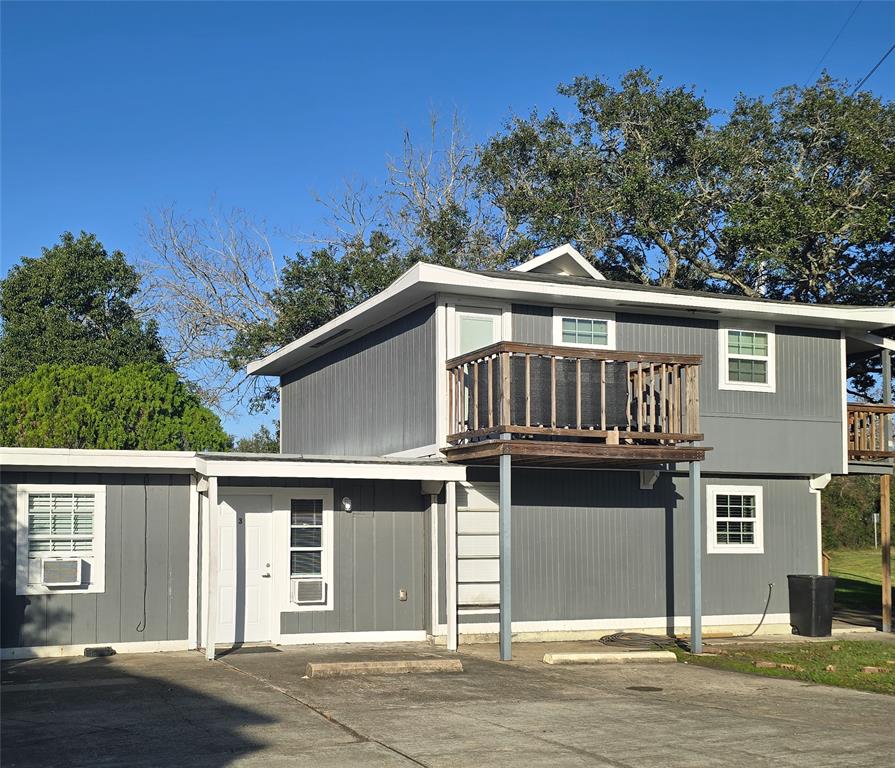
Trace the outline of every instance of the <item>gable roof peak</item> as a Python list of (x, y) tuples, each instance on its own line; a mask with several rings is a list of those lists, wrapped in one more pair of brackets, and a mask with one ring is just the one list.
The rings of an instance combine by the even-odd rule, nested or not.
[(533, 258), (513, 268), (513, 271), (581, 277), (587, 277), (597, 280), (605, 280), (605, 277), (570, 244), (566, 243)]

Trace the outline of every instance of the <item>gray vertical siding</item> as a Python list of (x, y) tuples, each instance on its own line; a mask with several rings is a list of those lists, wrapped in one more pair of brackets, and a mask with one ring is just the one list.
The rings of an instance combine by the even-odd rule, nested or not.
[[(241, 479), (231, 481), (223, 479), (221, 492), (225, 494), (227, 485), (332, 487), (337, 508), (334, 512), (334, 581), (333, 588), (334, 608), (328, 611), (284, 612), (280, 614), (281, 632), (286, 634), (425, 629), (426, 583), (424, 561), (427, 538), (424, 523), (428, 498), (422, 496), (419, 481), (259, 481), (251, 483)], [(347, 513), (338, 508), (338, 501), (345, 495), (353, 500), (353, 512)], [(408, 599), (400, 602), (399, 591), (407, 589)]]
[[(688, 477), (663, 473), (652, 490), (640, 490), (638, 472), (606, 471), (568, 471), (555, 469), (513, 471), (513, 619), (520, 621), (669, 617), (689, 614), (689, 575), (691, 562)], [(705, 554), (705, 514), (703, 510), (703, 610), (706, 615), (760, 614), (764, 608), (769, 582), (774, 584), (769, 613), (788, 612), (787, 573), (817, 573), (816, 503), (805, 479), (741, 478), (739, 484), (760, 485), (764, 490), (764, 554)], [(730, 478), (703, 478), (703, 500), (706, 485), (730, 483)]]
[[(842, 471), (841, 370), (839, 333), (835, 330), (776, 326), (776, 393), (719, 390), (718, 322), (714, 320), (658, 316), (620, 312), (616, 314), (617, 349), (622, 350), (703, 355), (704, 362), (700, 370), (700, 412), (705, 444), (714, 448), (705, 461), (705, 470), (712, 471), (818, 474)], [(514, 305), (513, 333), (515, 341), (542, 343), (551, 338), (552, 307)]]
[(512, 341), (548, 345), (553, 344), (552, 307), (540, 305), (530, 305), (512, 304)]
[(282, 446), (285, 453), (360, 455), (382, 455), (432, 444), (435, 440), (436, 400), (435, 349), (436, 337), (434, 303), (414, 311), (291, 372), (281, 379), (282, 415)]
[[(186, 640), (189, 579), (189, 477), (184, 475), (130, 475), (116, 474), (5, 472), (0, 485), (0, 555), (0, 579), (3, 609), (0, 624), (0, 643), (3, 648), (142, 641)], [(17, 596), (15, 583), (16, 543), (16, 488), (20, 483), (97, 484), (106, 486), (105, 549), (105, 587), (103, 593)], [(147, 514), (146, 561), (146, 620), (143, 632), (136, 631), (143, 617), (144, 500)]]

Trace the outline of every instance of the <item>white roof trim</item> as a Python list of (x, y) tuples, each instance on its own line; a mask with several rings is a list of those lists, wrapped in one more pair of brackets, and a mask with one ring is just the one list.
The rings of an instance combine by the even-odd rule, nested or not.
[(371, 479), (461, 481), (466, 479), (466, 466), (445, 463), (411, 464), (369, 462), (303, 461), (266, 459), (257, 461), (199, 457), (197, 461), (197, 471), (204, 476), (215, 476), (257, 478), (276, 478)]
[(236, 453), (232, 458), (224, 455), (204, 456), (191, 452), (165, 451), (114, 451), (110, 450), (0, 447), (0, 461), (4, 468), (63, 471), (80, 470), (93, 472), (104, 471), (175, 471), (195, 473), (207, 476), (270, 478), (379, 479), (461, 481), (466, 479), (466, 466), (434, 461), (429, 463), (371, 458), (345, 461), (303, 458), (286, 456), (281, 459), (269, 457), (253, 459)]
[(545, 265), (562, 257), (570, 257), (588, 275), (596, 280), (605, 280), (604, 276), (577, 251), (574, 247), (567, 243), (529, 260), (513, 268), (513, 271), (527, 272), (538, 271)]
[[(499, 275), (474, 273), (433, 264), (417, 263), (383, 291), (329, 322), (265, 357), (248, 364), (247, 373), (258, 375), (281, 375), (333, 347), (311, 348), (312, 344), (353, 323), (358, 336), (373, 323), (402, 314), (422, 301), (439, 293), (460, 294), (471, 297), (504, 298), (513, 301), (533, 301), (552, 305), (601, 308), (636, 307), (655, 312), (666, 310), (680, 313), (705, 312), (761, 321), (870, 331), (895, 324), (895, 307), (857, 307), (777, 302), (719, 294), (681, 294), (622, 287), (598, 282), (579, 284), (551, 283), (547, 274), (544, 280), (530, 281), (503, 278)], [(334, 347), (350, 341), (355, 335), (346, 335)]]
[(0, 462), (6, 468), (12, 467), (54, 469), (128, 470), (134, 469), (168, 471), (174, 470), (195, 471), (196, 453), (176, 451), (110, 450), (47, 448), (26, 448), (0, 447)]

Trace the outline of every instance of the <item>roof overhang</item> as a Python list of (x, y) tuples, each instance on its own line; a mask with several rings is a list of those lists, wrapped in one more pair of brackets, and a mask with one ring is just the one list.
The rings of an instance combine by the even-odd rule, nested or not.
[(309, 456), (289, 454), (252, 454), (202, 453), (167, 451), (121, 451), (78, 449), (0, 447), (0, 461), (4, 470), (112, 472), (123, 473), (177, 473), (224, 477), (285, 479), (294, 478), (447, 481), (460, 481), (466, 478), (465, 467), (437, 459), (407, 459), (388, 457)]
[(470, 272), (432, 264), (417, 263), (384, 290), (340, 316), (265, 357), (250, 363), (246, 370), (253, 375), (281, 375), (391, 319), (396, 318), (440, 293), (455, 294), (523, 303), (528, 302), (640, 312), (648, 314), (718, 317), (723, 315), (782, 324), (840, 329), (861, 333), (895, 325), (895, 308), (805, 304), (752, 299), (719, 294), (649, 290), (635, 286), (627, 288), (616, 283), (608, 286), (605, 281), (551, 282), (548, 275), (541, 275), (539, 280), (511, 279), (497, 275)]
[(878, 354), (884, 350), (895, 351), (895, 339), (882, 336), (867, 332), (854, 332), (850, 331), (845, 334), (846, 338), (846, 349), (848, 355), (868, 356)]

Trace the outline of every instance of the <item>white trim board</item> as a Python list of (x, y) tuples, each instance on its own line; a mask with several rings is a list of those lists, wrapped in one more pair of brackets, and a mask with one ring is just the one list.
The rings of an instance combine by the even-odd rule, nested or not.
[(402, 463), (398, 460), (383, 462), (335, 462), (306, 460), (255, 460), (197, 457), (197, 469), (202, 475), (241, 478), (304, 478), (337, 479), (432, 480), (452, 481), (465, 479), (466, 466), (434, 462), (426, 464)]
[(5, 660), (31, 658), (45, 658), (75, 656), (81, 656), (87, 648), (110, 646), (119, 654), (140, 653), (146, 653), (190, 650), (190, 644), (188, 640), (168, 640), (166, 641), (101, 642), (85, 644), (41, 646), (30, 646), (7, 648), (0, 649), (0, 659)]
[(127, 470), (141, 472), (196, 472), (205, 476), (269, 478), (364, 479), (440, 480), (449, 481), (466, 479), (465, 466), (435, 460), (423, 463), (413, 461), (413, 457), (377, 457), (359, 458), (346, 461), (329, 461), (319, 456), (308, 458), (287, 455), (280, 458), (234, 456), (167, 451), (114, 451), (83, 449), (45, 449), (0, 447), (0, 463), (6, 470), (17, 468), (25, 470), (64, 471), (80, 470), (94, 472)]
[(380, 643), (403, 642), (426, 642), (428, 633), (424, 630), (399, 630), (387, 631), (369, 631), (318, 633), (280, 634), (277, 645), (304, 645), (350, 643)]
[[(669, 620), (666, 616), (631, 618), (531, 621), (514, 621), (511, 628), (514, 633), (531, 632), (612, 631), (642, 629), (658, 629), (667, 627)], [(761, 613), (756, 614), (706, 615), (702, 618), (703, 626), (723, 626), (756, 625), (761, 619)], [(498, 632), (500, 626), (496, 621), (486, 623), (465, 623), (460, 625), (460, 634), (477, 634)], [(789, 624), (790, 613), (778, 613), (766, 615), (763, 625)], [(675, 616), (673, 619), (675, 631), (685, 631), (690, 629), (690, 616)]]

